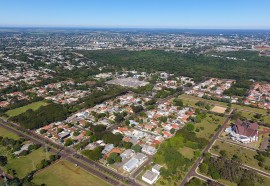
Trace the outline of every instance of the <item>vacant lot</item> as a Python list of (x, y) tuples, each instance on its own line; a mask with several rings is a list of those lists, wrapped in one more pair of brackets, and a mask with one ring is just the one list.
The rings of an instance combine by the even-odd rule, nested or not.
[(12, 110), (7, 111), (6, 113), (9, 117), (16, 116), (30, 109), (35, 110), (36, 110), (42, 106), (47, 106), (45, 105), (49, 104), (43, 101), (37, 101), (39, 102), (35, 102), (28, 105), (26, 105), (22, 107), (17, 108)]
[(216, 130), (219, 126), (223, 124), (226, 118), (224, 117), (219, 116), (212, 114), (207, 114), (207, 117), (204, 119), (199, 123), (194, 124), (195, 126), (196, 135), (199, 137), (202, 137), (208, 140), (214, 135)]
[[(22, 178), (24, 177), (33, 170), (36, 169), (36, 164), (40, 163), (42, 159), (46, 159), (46, 154), (43, 149), (44, 148), (40, 148), (32, 152), (26, 156), (21, 156), (21, 157), (8, 160), (8, 164), (5, 167), (6, 171), (8, 169), (13, 169), (16, 171), (17, 175), (18, 178)], [(49, 157), (49, 154), (48, 155)]]
[[(232, 158), (234, 154), (235, 155), (240, 159), (242, 163), (255, 168), (260, 169), (267, 172), (270, 172), (270, 170), (266, 170), (258, 165), (259, 161), (254, 158), (254, 157), (257, 153), (257, 152), (240, 146), (224, 142), (217, 140), (210, 151), (210, 152), (220, 156), (220, 152), (221, 150), (225, 150), (228, 157), (228, 158)], [(266, 158), (265, 164), (268, 165), (270, 164), (270, 158)], [(215, 148), (215, 146), (217, 147), (219, 148)]]
[(246, 112), (256, 113), (263, 114), (265, 115), (267, 112), (267, 110), (258, 108), (254, 108), (246, 106), (234, 104), (232, 104), (232, 108), (238, 109), (239, 111)]
[(5, 137), (11, 138), (16, 140), (20, 138), (17, 134), (13, 133), (8, 130), (4, 129), (6, 128), (0, 127), (0, 136)]
[(79, 167), (77, 167), (73, 164), (67, 161), (60, 161), (55, 164), (54, 164), (43, 171), (39, 172), (38, 174), (34, 176), (33, 182), (40, 185), (40, 184), (44, 183), (48, 186), (55, 186), (59, 185), (70, 186), (86, 186), (91, 185), (106, 186), (110, 185), (110, 184), (90, 174), (83, 169)]
[(183, 95), (185, 94), (179, 96), (179, 98), (183, 100), (184, 104), (187, 104), (194, 107), (196, 107), (200, 108), (194, 104), (198, 102), (198, 101), (202, 101), (207, 103), (210, 104), (218, 106), (226, 107), (227, 109), (227, 103), (211, 100), (209, 100), (198, 97), (190, 95)]

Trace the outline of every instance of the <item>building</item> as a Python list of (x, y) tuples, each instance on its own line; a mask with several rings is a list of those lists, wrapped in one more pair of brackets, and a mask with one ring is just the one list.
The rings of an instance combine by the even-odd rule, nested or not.
[(248, 121), (242, 121), (239, 119), (237, 119), (235, 123), (232, 127), (226, 129), (225, 131), (230, 134), (231, 138), (236, 141), (247, 144), (248, 143), (253, 142), (258, 140), (258, 124), (256, 123), (252, 123)]
[(155, 164), (152, 168), (152, 172), (157, 173), (159, 176), (160, 174), (160, 170), (162, 166), (158, 164)]
[(120, 153), (120, 158), (121, 156), (122, 160), (131, 158), (135, 153), (134, 150), (130, 149), (126, 149), (121, 155)]
[(148, 145), (142, 145), (142, 152), (145, 153), (149, 155), (153, 155), (157, 152), (156, 148), (153, 147)]
[(142, 177), (142, 180), (151, 185), (157, 181), (159, 175), (156, 173), (149, 170), (147, 170)]
[(141, 153), (139, 153), (136, 155), (123, 165), (123, 169), (128, 172), (130, 173), (131, 172), (140, 166), (147, 158), (147, 156)]
[(113, 144), (109, 144), (107, 145), (106, 145), (102, 152), (102, 154), (106, 154), (110, 152), (114, 147), (114, 145)]
[(139, 166), (139, 160), (135, 158), (130, 159), (127, 163), (126, 162), (123, 166), (123, 169), (128, 172), (131, 172)]

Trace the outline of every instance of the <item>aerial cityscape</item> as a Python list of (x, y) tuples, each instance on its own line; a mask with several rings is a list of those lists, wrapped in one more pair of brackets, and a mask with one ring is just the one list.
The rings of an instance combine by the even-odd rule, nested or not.
[(180, 1), (172, 0), (142, 1), (79, 0), (55, 1), (14, 0), (1, 2), (3, 9), (0, 13), (0, 185), (9, 186), (187, 186), (270, 186), (270, 14), (269, 10), (270, 2), (263, 0), (260, 3), (252, 0), (227, 1), (201, 0)]

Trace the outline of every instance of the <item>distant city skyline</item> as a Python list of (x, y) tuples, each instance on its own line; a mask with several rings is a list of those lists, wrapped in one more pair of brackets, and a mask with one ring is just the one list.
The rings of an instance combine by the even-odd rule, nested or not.
[(38, 1), (34, 0), (10, 0), (1, 2), (0, 23), (0, 27), (84, 27), (107, 28), (157, 28), (196, 29), (270, 29), (270, 20), (269, 22), (270, 13), (269, 9), (270, 5), (270, 0), (264, 0), (257, 1), (253, 0), (163, 0), (114, 0), (93, 0), (89, 1), (85, 0), (57, 0), (42, 0)]

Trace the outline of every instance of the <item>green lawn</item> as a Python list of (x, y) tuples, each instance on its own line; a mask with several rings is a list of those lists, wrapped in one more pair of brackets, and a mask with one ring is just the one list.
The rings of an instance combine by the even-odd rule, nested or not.
[(40, 184), (44, 183), (48, 186), (55, 186), (59, 185), (70, 186), (85, 186), (92, 185), (105, 186), (109, 186), (110, 184), (93, 175), (89, 174), (88, 172), (83, 169), (79, 167), (75, 167), (75, 165), (67, 161), (60, 161), (55, 164), (54, 164), (35, 175), (33, 181), (36, 184)]
[(4, 129), (6, 128), (0, 127), (0, 136), (5, 137), (11, 138), (16, 140), (20, 138), (17, 134), (13, 133), (8, 130)]
[(224, 117), (219, 116), (212, 114), (207, 114), (207, 117), (200, 122), (195, 124), (195, 132), (197, 128), (198, 130), (199, 128), (199, 132), (196, 132), (197, 137), (202, 137), (206, 139), (210, 140), (212, 135), (214, 135), (216, 131), (215, 130), (217, 129), (218, 125), (222, 125), (224, 122), (226, 118)]
[[(32, 170), (36, 169), (36, 164), (40, 163), (42, 159), (46, 159), (46, 153), (45, 153), (43, 148), (40, 148), (32, 152), (26, 156), (21, 156), (21, 157), (8, 160), (8, 164), (5, 167), (6, 171), (8, 169), (12, 169), (16, 170), (17, 176), (18, 178), (22, 178), (32, 171)], [(48, 155), (49, 157), (49, 152)]]
[[(220, 150), (225, 150), (227, 153), (228, 158), (232, 158), (234, 156), (232, 155), (237, 155), (239, 159), (240, 159), (242, 163), (255, 168), (260, 169), (267, 172), (270, 172), (270, 170), (266, 170), (258, 165), (259, 161), (254, 158), (255, 154), (256, 156), (257, 152), (249, 149), (247, 149), (238, 145), (236, 145), (220, 141), (221, 140), (217, 140), (211, 149), (210, 148), (210, 152), (220, 156)], [(269, 165), (270, 163), (270, 158), (266, 158), (265, 165)], [(217, 144), (219, 148), (216, 151), (213, 147), (216, 146)]]
[(30, 109), (35, 110), (36, 110), (42, 106), (46, 106), (48, 103), (43, 101), (40, 101), (36, 102), (26, 105), (25, 106), (10, 110), (9, 109), (6, 113), (9, 117), (16, 116)]

